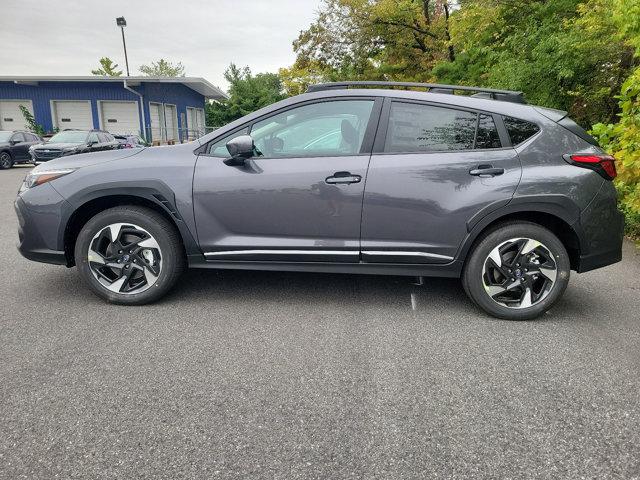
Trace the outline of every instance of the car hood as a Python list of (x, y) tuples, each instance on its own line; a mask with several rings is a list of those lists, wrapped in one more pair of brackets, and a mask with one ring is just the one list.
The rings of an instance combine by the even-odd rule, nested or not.
[(48, 143), (35, 146), (34, 149), (42, 149), (61, 150), (75, 148), (85, 144), (79, 143)]
[(79, 168), (118, 160), (136, 155), (146, 149), (119, 149), (100, 152), (73, 155), (56, 158), (47, 162), (41, 166), (44, 169)]

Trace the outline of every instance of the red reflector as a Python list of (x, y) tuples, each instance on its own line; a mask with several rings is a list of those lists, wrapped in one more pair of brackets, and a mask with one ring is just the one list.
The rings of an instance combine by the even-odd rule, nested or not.
[(612, 180), (613, 179), (617, 176), (616, 165), (615, 167), (615, 162), (612, 158), (612, 160), (604, 160), (600, 163), (602, 167)]
[(598, 165), (610, 179), (614, 179), (617, 175), (615, 164), (615, 158), (609, 155), (587, 154), (575, 154), (570, 156), (572, 161), (578, 164), (583, 164), (592, 166), (598, 169)]

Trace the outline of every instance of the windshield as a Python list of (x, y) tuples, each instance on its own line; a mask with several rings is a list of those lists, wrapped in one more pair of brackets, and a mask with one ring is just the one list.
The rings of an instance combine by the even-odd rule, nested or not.
[(8, 142), (13, 134), (13, 132), (1, 131), (0, 132), (0, 142)]
[(49, 140), (49, 143), (84, 143), (87, 138), (87, 132), (83, 131), (64, 131), (56, 134)]

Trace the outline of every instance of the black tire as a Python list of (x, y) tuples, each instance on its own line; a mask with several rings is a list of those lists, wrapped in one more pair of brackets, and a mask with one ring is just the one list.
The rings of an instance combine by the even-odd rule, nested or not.
[[(111, 303), (126, 305), (141, 305), (153, 302), (165, 295), (175, 284), (186, 267), (186, 263), (184, 251), (179, 233), (173, 224), (156, 211), (143, 207), (127, 205), (111, 208), (99, 213), (90, 219), (81, 230), (77, 238), (75, 246), (75, 259), (81, 278), (96, 295)], [(95, 277), (89, 262), (89, 249), (93, 241), (94, 237), (110, 225), (119, 223), (136, 225), (147, 231), (159, 245), (162, 253), (162, 262), (160, 271), (154, 283), (139, 293), (117, 293), (108, 289)]]
[[(529, 222), (520, 221), (505, 223), (486, 233), (476, 243), (470, 252), (464, 267), (462, 278), (462, 283), (466, 293), (475, 304), (490, 315), (498, 318), (510, 320), (528, 320), (536, 318), (550, 309), (563, 294), (568, 284), (570, 276), (570, 260), (565, 248), (561, 241), (549, 230), (539, 225)], [(556, 269), (555, 280), (547, 290), (546, 296), (541, 295), (539, 300), (527, 307), (519, 307), (507, 306), (492, 298), (485, 286), (485, 278), (483, 274), (485, 263), (489, 261), (489, 255), (493, 250), (511, 240), (521, 238), (530, 239), (540, 242), (553, 257)], [(518, 275), (529, 276), (519, 269)], [(546, 282), (544, 276), (537, 275), (533, 278), (541, 278)], [(515, 278), (525, 284), (527, 279)], [(508, 285), (514, 278), (505, 280)], [(541, 281), (528, 278), (529, 281)]]
[(8, 152), (4, 152), (0, 153), (0, 169), (10, 169), (13, 165), (13, 160), (11, 156)]

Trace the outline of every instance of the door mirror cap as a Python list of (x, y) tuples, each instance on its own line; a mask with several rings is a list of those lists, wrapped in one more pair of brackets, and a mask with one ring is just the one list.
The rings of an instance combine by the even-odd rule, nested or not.
[(226, 147), (231, 157), (224, 161), (225, 165), (236, 166), (243, 165), (246, 159), (251, 158), (254, 154), (254, 143), (253, 138), (249, 135), (241, 135), (230, 140), (226, 145)]

